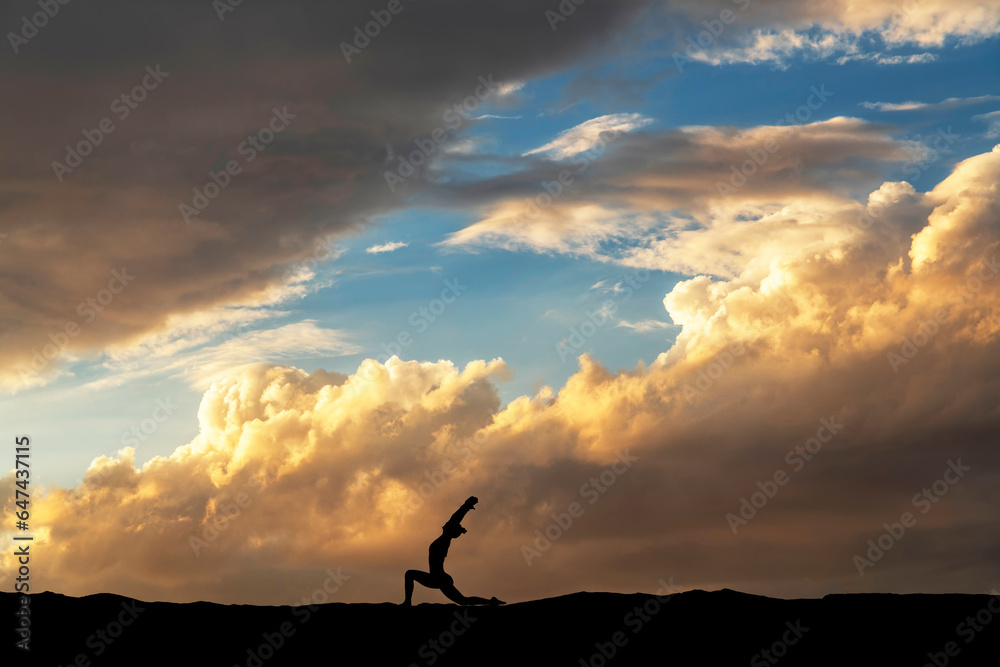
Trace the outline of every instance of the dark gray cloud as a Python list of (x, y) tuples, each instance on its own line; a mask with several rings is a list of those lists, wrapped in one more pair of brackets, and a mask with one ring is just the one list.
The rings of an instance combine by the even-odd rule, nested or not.
[[(211, 2), (66, 4), (26, 42), (0, 60), (9, 99), (22, 100), (0, 110), (2, 126), (11, 128), (0, 163), (6, 182), (0, 189), (0, 226), (8, 236), (0, 282), (0, 299), (8, 316), (2, 332), (5, 365), (24, 363), (55, 333), (75, 321), (83, 330), (69, 338), (70, 350), (127, 340), (164, 325), (171, 314), (196, 312), (214, 305), (266, 298), (265, 291), (281, 284), (288, 265), (311, 252), (318, 237), (353, 230), (376, 214), (403, 205), (387, 188), (383, 173), (387, 155), (404, 151), (442, 125), (446, 109), (481, 89), (480, 77), (494, 81), (521, 81), (568, 64), (633, 16), (646, 3), (591, 0), (564, 30), (552, 32), (536, 2), (483, 6), (459, 2), (405, 3), (376, 37), (347, 63), (341, 47), (382, 8), (365, 3), (284, 3), (279, 6), (242, 3), (220, 21)], [(110, 271), (125, 266), (137, 277), (95, 320), (81, 323), (76, 306), (104, 289)], [(219, 173), (232, 160), (234, 167), (223, 189), (197, 216), (182, 216), (180, 204), (196, 205), (194, 188), (212, 187), (208, 172)], [(277, 108), (292, 116), (270, 144), (257, 151), (244, 142), (270, 123)], [(11, 3), (0, 12), (0, 26), (19, 26), (24, 13), (38, 11), (35, 3)]]

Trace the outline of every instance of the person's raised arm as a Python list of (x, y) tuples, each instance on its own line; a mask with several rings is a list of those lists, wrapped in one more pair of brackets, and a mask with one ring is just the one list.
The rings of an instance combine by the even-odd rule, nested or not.
[(475, 509), (475, 504), (478, 503), (478, 499), (474, 496), (470, 496), (456, 512), (452, 516), (446, 524), (459, 525), (469, 511)]

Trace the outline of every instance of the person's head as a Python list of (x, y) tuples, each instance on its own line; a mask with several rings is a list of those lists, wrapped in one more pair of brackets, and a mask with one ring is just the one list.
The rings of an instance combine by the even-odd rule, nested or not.
[(445, 536), (452, 538), (456, 538), (463, 534), (467, 532), (465, 528), (460, 525), (454, 524), (444, 524), (443, 529)]

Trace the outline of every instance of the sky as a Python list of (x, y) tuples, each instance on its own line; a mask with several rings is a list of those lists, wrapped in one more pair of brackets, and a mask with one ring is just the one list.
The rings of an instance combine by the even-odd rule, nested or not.
[[(481, 499), (445, 563), (462, 593), (519, 601), (585, 590), (652, 592), (666, 579), (682, 590), (727, 588), (784, 598), (858, 592), (988, 592), (1000, 582), (1000, 449), (998, 445), (1000, 178), (1000, 3), (971, 1), (609, 0), (483, 3), (436, 0), (280, 4), (136, 0), (42, 6), (21, 0), (2, 7), (5, 148), (0, 153), (0, 415), (7, 444), (2, 539), (15, 537), (15, 436), (30, 436), (30, 529), (36, 586), (71, 595), (111, 592), (151, 600), (293, 604), (340, 568), (340, 601), (401, 601), (403, 571), (426, 566), (427, 547), (465, 497)], [(15, 558), (9, 548), (0, 555), (0, 590), (14, 590)]]

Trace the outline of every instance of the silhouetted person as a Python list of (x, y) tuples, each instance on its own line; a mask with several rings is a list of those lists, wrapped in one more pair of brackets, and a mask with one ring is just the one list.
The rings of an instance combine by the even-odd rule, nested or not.
[(449, 599), (461, 605), (498, 605), (506, 603), (494, 597), (488, 600), (481, 597), (467, 597), (461, 594), (454, 585), (452, 577), (444, 571), (444, 560), (447, 555), (451, 540), (467, 532), (460, 524), (468, 511), (473, 510), (478, 499), (472, 496), (457, 510), (443, 527), (443, 534), (431, 543), (429, 550), (430, 573), (417, 570), (408, 570), (405, 574), (405, 597), (404, 606), (410, 606), (415, 581), (426, 587), (440, 590)]

